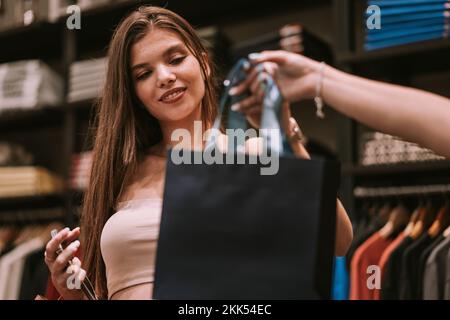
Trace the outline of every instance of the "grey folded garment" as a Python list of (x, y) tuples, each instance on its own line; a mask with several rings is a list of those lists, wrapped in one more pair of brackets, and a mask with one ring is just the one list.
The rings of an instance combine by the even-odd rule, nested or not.
[(36, 108), (46, 106), (56, 106), (61, 104), (63, 100), (63, 82), (61, 77), (52, 70), (46, 64), (39, 60), (26, 60), (2, 64), (0, 66), (0, 112), (9, 109), (24, 109)]
[(99, 96), (104, 85), (106, 76), (107, 62), (107, 58), (100, 58), (96, 59), (92, 59), (80, 61), (73, 63), (70, 70), (69, 89), (69, 93), (68, 98), (69, 102), (72, 102), (95, 98)]
[(363, 165), (374, 165), (389, 164), (413, 162), (434, 161), (444, 160), (445, 158), (436, 154), (430, 150), (422, 147), (414, 143), (408, 142), (396, 137), (390, 135), (377, 132), (371, 132), (362, 134), (362, 142), (360, 146), (360, 163)]
[(7, 143), (0, 143), (0, 166), (30, 166), (33, 162), (33, 155), (26, 151), (25, 148), (19, 145)]

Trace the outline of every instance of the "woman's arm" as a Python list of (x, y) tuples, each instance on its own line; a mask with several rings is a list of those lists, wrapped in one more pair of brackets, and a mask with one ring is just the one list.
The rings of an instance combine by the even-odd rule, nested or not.
[(324, 72), (323, 89), (323, 97), (326, 104), (331, 106), (338, 111), (362, 123), (382, 132), (401, 137), (409, 141), (413, 141), (425, 147), (429, 148), (446, 157), (450, 157), (450, 134), (446, 133), (450, 125), (450, 99), (420, 90), (366, 79), (345, 73), (331, 67), (326, 67)]
[[(292, 102), (315, 97), (317, 84), (323, 78), (322, 89), (321, 94), (326, 104), (341, 113), (379, 131), (401, 137), (406, 140), (418, 143), (446, 157), (450, 157), (450, 135), (446, 132), (450, 126), (450, 99), (421, 90), (369, 80), (345, 73), (329, 66), (323, 68), (323, 77), (321, 77), (321, 64), (304, 56), (284, 51), (266, 51), (259, 54), (250, 55), (252, 62), (256, 64), (264, 63), (265, 70), (273, 76), (284, 96), (287, 100)], [(249, 88), (253, 91), (253, 96), (235, 106), (235, 110), (240, 110), (251, 104), (255, 103), (256, 90), (258, 81), (256, 68), (252, 68), (246, 81), (230, 91), (234, 94), (239, 94)]]
[[(351, 222), (345, 209), (339, 199), (337, 199), (336, 212), (336, 219), (335, 256), (344, 256), (348, 250), (350, 246), (353, 239), (353, 231)], [(291, 145), (294, 152), (297, 156), (303, 158), (310, 159), (310, 155), (304, 147), (301, 140), (295, 139), (296, 128), (298, 128), (298, 124), (292, 116), (289, 120), (289, 132), (291, 132)]]

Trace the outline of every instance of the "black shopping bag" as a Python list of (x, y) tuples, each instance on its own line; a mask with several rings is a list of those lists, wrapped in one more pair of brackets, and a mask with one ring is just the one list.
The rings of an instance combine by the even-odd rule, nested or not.
[[(243, 164), (237, 164), (238, 154), (233, 154), (234, 164), (188, 164), (175, 164), (169, 155), (167, 164), (163, 206), (157, 252), (153, 298), (158, 299), (330, 299), (335, 240), (336, 198), (340, 171), (338, 163), (321, 159), (309, 160), (299, 159), (280, 151), (277, 174), (263, 176), (261, 169), (268, 166), (247, 155)], [(266, 125), (276, 118), (263, 114), (262, 124)], [(188, 152), (191, 159), (202, 158), (202, 153)], [(264, 107), (271, 106), (265, 100)]]
[(336, 163), (323, 160), (301, 160), (281, 157), (278, 175), (260, 175), (259, 165), (176, 165), (168, 163), (162, 216), (157, 253), (154, 294), (154, 299), (314, 299), (330, 297), (334, 246), (336, 210), (336, 192), (338, 184), (339, 169)]

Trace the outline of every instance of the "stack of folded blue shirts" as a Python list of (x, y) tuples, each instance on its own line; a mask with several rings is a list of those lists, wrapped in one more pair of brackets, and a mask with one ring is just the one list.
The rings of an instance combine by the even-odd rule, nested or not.
[[(364, 49), (369, 51), (424, 41), (444, 38), (448, 37), (450, 29), (450, 0), (368, 0), (368, 6), (377, 5), (381, 10), (381, 29), (367, 29)], [(370, 17), (370, 13), (366, 13), (366, 18)]]

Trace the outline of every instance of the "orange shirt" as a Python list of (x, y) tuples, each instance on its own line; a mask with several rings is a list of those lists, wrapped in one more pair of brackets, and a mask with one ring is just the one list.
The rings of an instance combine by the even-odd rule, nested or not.
[[(381, 274), (381, 279), (383, 280), (386, 268), (387, 263), (391, 254), (404, 239), (406, 237), (404, 233), (405, 232), (401, 232), (384, 251), (382, 255), (381, 256), (379, 263)], [(375, 289), (373, 293), (373, 299), (376, 300), (380, 300), (381, 298), (381, 290)]]
[(372, 265), (379, 266), (378, 264), (385, 249), (391, 244), (392, 240), (384, 239), (379, 232), (376, 232), (359, 247), (356, 251), (351, 262), (350, 291), (350, 300), (369, 300), (373, 299), (373, 292), (376, 289), (368, 289), (367, 281), (370, 275), (367, 272), (368, 267)]

